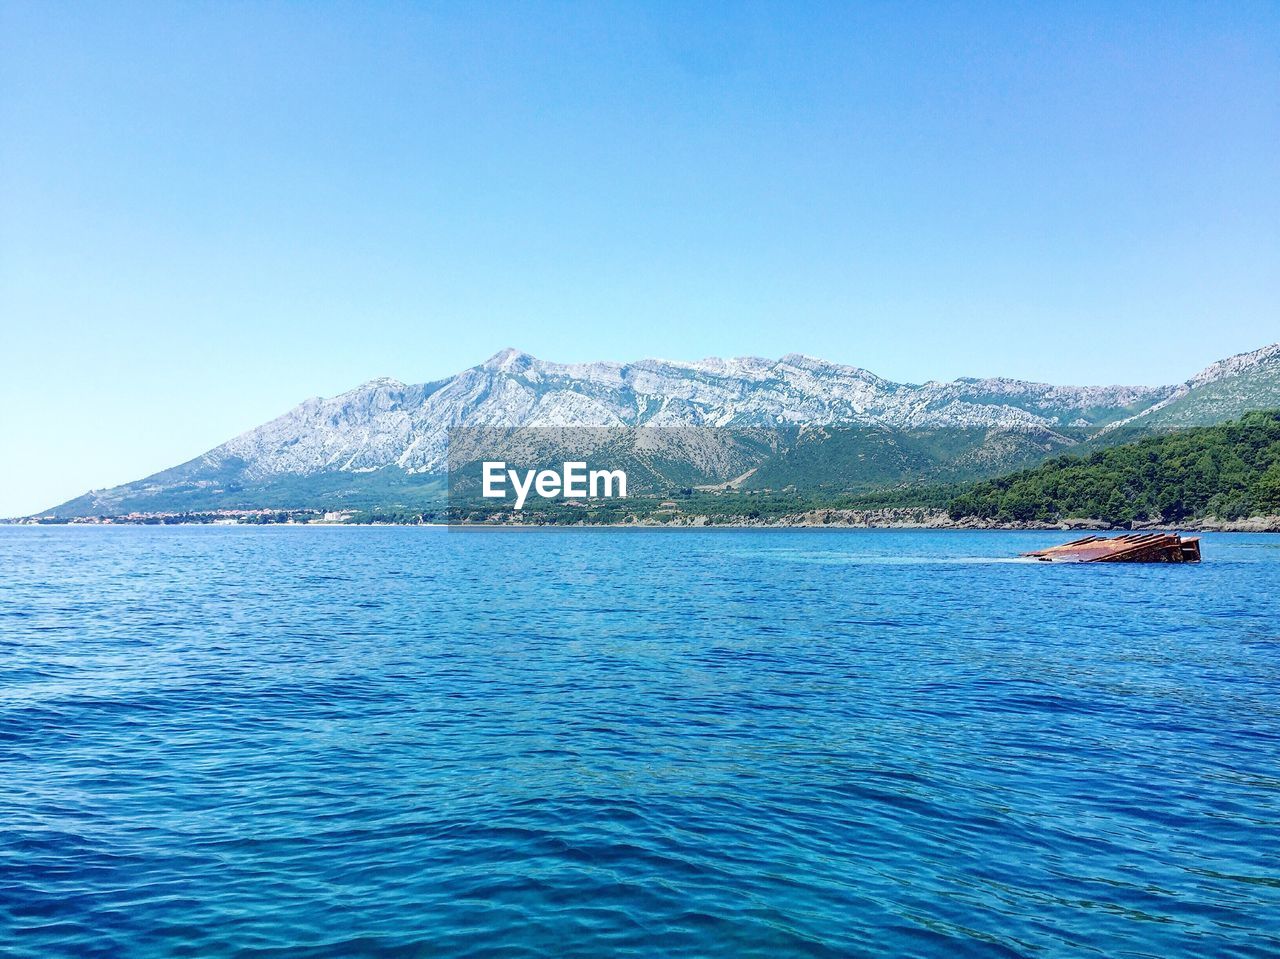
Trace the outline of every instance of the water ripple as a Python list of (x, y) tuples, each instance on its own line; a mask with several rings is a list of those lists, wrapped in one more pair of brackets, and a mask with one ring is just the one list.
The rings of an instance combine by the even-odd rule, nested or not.
[(1266, 537), (1209, 536), (1200, 568), (1049, 567), (1002, 560), (1053, 540), (1052, 534), (852, 531), (520, 532), (491, 537), (415, 529), (0, 529), (0, 943), (4, 956), (572, 957), (729, 956), (1280, 956), (1280, 555)]

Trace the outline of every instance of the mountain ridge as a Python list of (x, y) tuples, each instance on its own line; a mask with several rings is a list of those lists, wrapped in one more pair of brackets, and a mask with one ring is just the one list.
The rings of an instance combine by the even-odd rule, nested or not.
[[(255, 493), (277, 484), (310, 496), (301, 480), (324, 476), (323, 488), (359, 487), (358, 477), (373, 473), (394, 487), (443, 472), (449, 429), (461, 426), (677, 426), (792, 427), (842, 425), (901, 429), (966, 428), (1030, 429), (1101, 428), (1158, 421), (1162, 411), (1194, 399), (1198, 392), (1242, 380), (1270, 399), (1273, 384), (1280, 394), (1280, 343), (1215, 362), (1184, 383), (1165, 386), (1062, 386), (1004, 377), (962, 378), (947, 382), (897, 383), (860, 368), (792, 352), (777, 359), (739, 357), (678, 361), (650, 358), (627, 362), (555, 363), (509, 347), (453, 376), (416, 385), (380, 376), (333, 397), (314, 397), (178, 466), (111, 489), (90, 491), (41, 515), (112, 515), (146, 508), (148, 502), (251, 504)], [(1236, 395), (1228, 402), (1216, 394), (1218, 407), (1250, 402)]]

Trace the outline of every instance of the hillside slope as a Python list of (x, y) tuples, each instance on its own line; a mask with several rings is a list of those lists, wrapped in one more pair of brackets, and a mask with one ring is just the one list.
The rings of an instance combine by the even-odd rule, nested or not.
[(953, 520), (973, 517), (1001, 522), (1053, 522), (1072, 517), (1089, 517), (1112, 523), (1139, 521), (1172, 523), (1210, 517), (1231, 520), (1245, 517), (1280, 514), (1280, 410), (1247, 413), (1242, 419), (1210, 427), (1195, 427), (1147, 437), (1136, 442), (1100, 450), (1086, 457), (1059, 456), (1032, 469), (979, 483), (950, 502), (949, 512)]
[(1117, 426), (1137, 428), (1160, 428), (1213, 425), (1239, 416), (1252, 410), (1280, 408), (1280, 342), (1255, 351), (1226, 359), (1212, 365), (1176, 389), (1166, 398), (1138, 414), (1120, 422)]

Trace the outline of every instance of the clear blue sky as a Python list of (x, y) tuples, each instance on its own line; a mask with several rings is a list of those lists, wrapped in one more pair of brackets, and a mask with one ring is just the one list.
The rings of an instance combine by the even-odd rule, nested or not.
[(1214, 359), (1280, 338), (1280, 4), (664, 4), (0, 3), (0, 515), (24, 512), (175, 464), (314, 395), (336, 393), (379, 374), (418, 382), (450, 374), (510, 345), (556, 360), (810, 353), (906, 381), (998, 374), (1060, 382), (1179, 381)]

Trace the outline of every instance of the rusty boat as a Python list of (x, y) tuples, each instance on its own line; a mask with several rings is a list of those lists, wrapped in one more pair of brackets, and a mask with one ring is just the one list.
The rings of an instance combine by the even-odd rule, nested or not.
[(1130, 533), (1111, 538), (1093, 535), (1047, 549), (1029, 552), (1021, 555), (1045, 562), (1080, 562), (1192, 563), (1201, 561), (1199, 537), (1182, 538), (1178, 533), (1151, 532), (1147, 533)]

